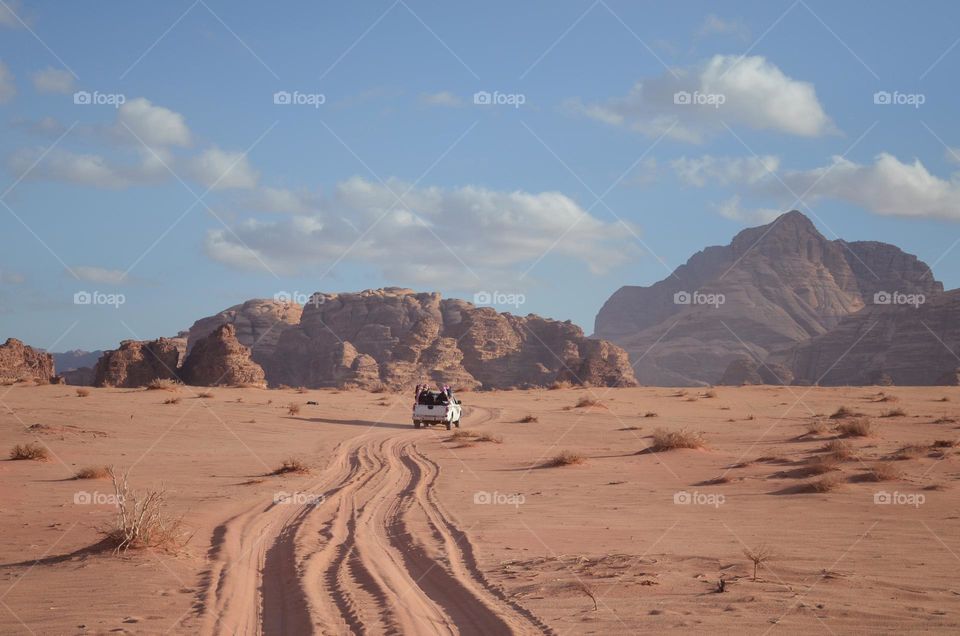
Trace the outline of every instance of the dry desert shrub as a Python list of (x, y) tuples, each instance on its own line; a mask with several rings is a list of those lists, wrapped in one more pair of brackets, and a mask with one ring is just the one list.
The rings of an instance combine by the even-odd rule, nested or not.
[(955, 439), (951, 440), (935, 440), (932, 445), (935, 448), (950, 448), (958, 446), (960, 443), (960, 441)]
[(490, 442), (498, 444), (502, 443), (503, 441), (502, 437), (498, 436), (488, 433), (481, 433), (476, 435), (475, 435), (473, 439), (478, 442)]
[(110, 477), (110, 467), (106, 466), (91, 466), (80, 469), (76, 472), (73, 479), (77, 480), (104, 479)]
[(946, 396), (943, 396), (936, 401), (941, 402), (949, 402), (950, 400), (950, 398)]
[(843, 461), (853, 459), (857, 457), (857, 450), (845, 441), (835, 439), (826, 443), (823, 448), (826, 457), (829, 457), (837, 461)]
[(146, 390), (157, 390), (174, 391), (179, 389), (179, 383), (172, 379), (162, 378), (158, 378), (153, 380), (146, 386)]
[(571, 388), (572, 384), (568, 381), (555, 381), (547, 388), (550, 390), (559, 390)]
[(182, 398), (178, 397), (171, 397), (171, 398), (164, 399), (163, 404), (168, 405), (174, 404), (179, 404)]
[(923, 456), (929, 452), (929, 448), (927, 446), (916, 444), (911, 444), (903, 447), (897, 451), (894, 457), (899, 460), (904, 460), (911, 459)]
[(830, 455), (815, 456), (809, 460), (806, 472), (811, 475), (822, 475), (839, 469), (839, 460)]
[(645, 418), (649, 418), (658, 417), (657, 413), (652, 411), (648, 411), (644, 413), (643, 417)]
[(900, 408), (896, 408), (884, 412), (881, 416), (885, 418), (896, 417), (902, 417), (907, 415), (904, 409)]
[(820, 493), (824, 493), (831, 492), (838, 489), (842, 483), (841, 477), (837, 473), (832, 473), (826, 475), (815, 481), (809, 483), (808, 487), (811, 492)]
[(832, 414), (830, 416), (831, 419), (840, 419), (857, 416), (861, 414), (846, 406), (842, 405)]
[(898, 396), (888, 395), (883, 392), (880, 392), (874, 401), (877, 402), (898, 402), (899, 400)]
[(22, 460), (45, 461), (49, 458), (49, 453), (46, 447), (38, 443), (31, 442), (26, 444), (17, 444), (11, 450), (9, 456), (11, 460)]
[(288, 414), (292, 416), (298, 415), (301, 411), (301, 405), (294, 403), (288, 404)]
[(756, 582), (757, 578), (758, 568), (767, 562), (774, 559), (776, 555), (773, 552), (767, 545), (762, 545), (754, 549), (745, 548), (742, 553), (753, 563), (753, 575), (752, 579)]
[(818, 435), (826, 433), (828, 429), (826, 423), (819, 419), (815, 419), (812, 421), (807, 423), (806, 428), (806, 433), (809, 435)]
[(866, 417), (859, 417), (839, 424), (837, 430), (841, 435), (849, 437), (868, 437), (875, 433), (875, 428), (872, 421)]
[(902, 471), (892, 463), (888, 462), (880, 462), (871, 466), (867, 475), (872, 481), (889, 481), (899, 479), (902, 475)]
[(559, 467), (582, 464), (586, 462), (586, 458), (582, 455), (568, 451), (562, 451), (541, 465), (545, 467)]
[(593, 407), (595, 406), (600, 407), (604, 406), (601, 402), (589, 396), (581, 397), (575, 405), (575, 408), (580, 408)]
[(711, 389), (702, 394), (702, 397), (707, 398), (716, 398), (717, 394), (715, 390)]
[(528, 414), (519, 419), (517, 423), (536, 423), (539, 421), (537, 417), (531, 414)]
[(189, 540), (190, 536), (183, 528), (182, 517), (171, 517), (166, 510), (166, 493), (162, 490), (149, 490), (142, 493), (135, 491), (129, 486), (126, 475), (120, 476), (111, 468), (108, 473), (112, 481), (116, 498), (117, 514), (114, 527), (103, 532), (115, 546), (115, 553), (124, 552), (130, 549), (152, 548), (170, 552), (174, 552), (182, 548)]
[(658, 452), (679, 449), (698, 449), (704, 447), (704, 441), (701, 433), (682, 429), (677, 431), (668, 431), (664, 429), (656, 429), (653, 433), (653, 443), (652, 450)]
[(81, 398), (86, 397), (90, 395), (90, 390), (86, 388), (77, 388), (75, 392), (76, 392), (77, 397)]
[(281, 465), (271, 473), (272, 475), (295, 474), (305, 474), (310, 472), (309, 467), (301, 458), (291, 457), (283, 461)]
[(214, 393), (212, 391), (206, 390), (207, 391), (202, 391), (197, 393), (197, 398), (205, 399), (209, 399), (214, 397)]
[(448, 439), (448, 441), (457, 441), (469, 439), (477, 435), (474, 432), (465, 430), (458, 430), (453, 432), (451, 436)]

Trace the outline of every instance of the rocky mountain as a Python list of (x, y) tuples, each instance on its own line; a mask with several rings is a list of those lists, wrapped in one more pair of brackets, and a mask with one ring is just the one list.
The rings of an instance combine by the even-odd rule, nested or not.
[(58, 353), (56, 352), (52, 353), (56, 367), (62, 374), (68, 371), (80, 369), (86, 367), (93, 368), (104, 352), (100, 350), (91, 351), (77, 350), (70, 351)]
[(271, 357), (281, 336), (286, 330), (299, 324), (302, 311), (301, 305), (271, 300), (255, 299), (231, 307), (209, 317), (197, 320), (188, 331), (187, 354), (191, 351), (195, 344), (224, 324), (234, 325), (238, 342), (251, 350), (254, 361), (264, 361)]
[(238, 341), (235, 324), (228, 323), (221, 325), (209, 334), (195, 342), (184, 362), (179, 374), (184, 383), (196, 386), (244, 386), (248, 385), (267, 386), (263, 369), (251, 359), (251, 350)]
[(936, 295), (944, 290), (927, 265), (892, 245), (876, 242), (853, 242), (826, 239), (802, 213), (792, 210), (765, 226), (742, 230), (729, 245), (709, 247), (697, 253), (663, 280), (648, 287), (622, 286), (603, 306), (595, 321), (595, 337), (608, 339), (626, 349), (634, 361), (637, 379), (644, 385), (693, 385), (718, 383), (731, 363), (742, 359), (765, 360), (768, 355), (829, 332), (846, 317), (873, 303), (876, 294), (890, 293)]
[(97, 363), (94, 372), (94, 386), (108, 386), (126, 388), (132, 388), (145, 386), (155, 379), (176, 379), (181, 355), (181, 343), (175, 339), (160, 338), (152, 341), (143, 341), (129, 340), (123, 341), (118, 349), (106, 351)]
[(34, 380), (42, 382), (49, 382), (60, 381), (56, 377), (54, 360), (52, 355), (26, 345), (19, 340), (10, 337), (0, 348), (0, 381), (7, 382), (22, 380)]
[(498, 388), (548, 385), (557, 380), (613, 386), (626, 386), (636, 384), (625, 352), (611, 343), (587, 339), (577, 325), (533, 316), (519, 317), (456, 299), (442, 299), (439, 293), (417, 293), (409, 289), (389, 288), (354, 293), (319, 294), (303, 310), (298, 327), (284, 330), (272, 356), (263, 363), (269, 383), (311, 387), (357, 385), (411, 386), (421, 381), (444, 382), (459, 388)]
[(960, 365), (960, 290), (954, 290), (925, 299), (922, 303), (881, 304), (873, 305), (844, 319), (833, 330), (771, 356), (771, 361), (784, 364), (792, 370), (799, 382), (826, 385), (892, 384), (899, 385), (917, 385), (956, 384)]

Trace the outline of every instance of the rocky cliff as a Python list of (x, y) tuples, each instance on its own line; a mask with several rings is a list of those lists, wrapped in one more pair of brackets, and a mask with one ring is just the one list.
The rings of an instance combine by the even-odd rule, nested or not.
[(54, 381), (55, 367), (52, 355), (33, 348), (16, 339), (10, 338), (0, 348), (0, 381), (7, 382), (21, 380), (35, 380), (43, 382)]
[(216, 314), (196, 321), (189, 330), (187, 349), (188, 354), (197, 342), (210, 334), (223, 324), (234, 325), (237, 340), (242, 345), (250, 349), (254, 360), (261, 362), (271, 357), (281, 336), (286, 330), (299, 324), (302, 310), (299, 304), (260, 299), (254, 299), (231, 307)]
[(927, 265), (892, 245), (875, 242), (850, 242), (826, 239), (802, 213), (793, 210), (766, 225), (741, 231), (728, 246), (712, 246), (696, 254), (664, 280), (648, 287), (623, 286), (606, 302), (596, 318), (595, 336), (611, 340), (626, 349), (635, 360), (638, 381), (648, 385), (691, 385), (717, 383), (731, 363), (744, 357), (764, 360), (771, 352), (782, 350), (828, 332), (845, 318), (872, 303), (876, 293), (921, 293), (930, 298), (942, 292), (942, 284), (936, 281)]
[(160, 338), (152, 341), (143, 341), (129, 340), (123, 341), (118, 349), (105, 352), (98, 361), (94, 370), (94, 386), (108, 386), (130, 388), (145, 386), (156, 379), (177, 379), (177, 371), (180, 360), (182, 343), (170, 338)]
[(417, 293), (409, 289), (391, 288), (354, 293), (314, 295), (316, 300), (303, 309), (299, 326), (282, 331), (274, 352), (263, 364), (269, 383), (296, 386), (404, 386), (423, 381), (447, 383), (459, 388), (498, 388), (548, 385), (557, 380), (613, 386), (628, 386), (636, 384), (625, 351), (607, 342), (587, 339), (580, 328), (572, 324), (533, 316), (520, 317), (454, 299), (442, 299), (438, 293)]
[(245, 385), (266, 386), (266, 381), (263, 369), (251, 359), (251, 350), (238, 341), (235, 324), (227, 323), (219, 326), (212, 332), (194, 343), (180, 371), (180, 377), (184, 383), (197, 386), (238, 386)]

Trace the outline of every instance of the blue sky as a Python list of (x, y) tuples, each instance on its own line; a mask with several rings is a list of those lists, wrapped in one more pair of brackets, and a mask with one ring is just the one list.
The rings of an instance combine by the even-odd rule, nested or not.
[[(706, 245), (726, 243), (736, 232), (792, 207), (807, 213), (828, 238), (890, 241), (926, 260), (949, 289), (960, 285), (960, 195), (956, 81), (960, 55), (957, 3), (828, 2), (589, 2), (289, 2), (268, 11), (258, 4), (219, 1), (147, 3), (2, 1), (0, 5), (0, 334), (53, 350), (114, 347), (121, 339), (172, 335), (198, 319), (249, 298), (397, 285), (471, 299), (485, 290), (525, 301), (498, 309), (574, 320), (591, 333), (594, 316), (608, 295), (624, 284), (652, 284)], [(92, 304), (75, 304), (76, 292), (100, 292)], [(503, 103), (474, 104), (478, 90)]]

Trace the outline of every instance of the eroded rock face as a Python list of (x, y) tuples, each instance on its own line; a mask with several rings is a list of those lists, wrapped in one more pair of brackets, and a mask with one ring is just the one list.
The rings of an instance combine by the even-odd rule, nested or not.
[(313, 387), (332, 386), (408, 386), (419, 382), (446, 383), (458, 388), (498, 388), (548, 385), (556, 380), (615, 386), (631, 386), (636, 384), (624, 351), (610, 343), (587, 339), (580, 328), (572, 324), (533, 316), (517, 317), (455, 299), (443, 300), (439, 293), (417, 293), (409, 289), (390, 288), (345, 294), (315, 294), (316, 301), (304, 308), (299, 327), (285, 330), (264, 367), (270, 384)]
[(883, 384), (908, 385), (926, 385), (949, 384), (956, 375), (957, 361), (954, 353), (960, 350), (960, 290), (952, 290), (929, 298), (920, 306), (902, 305), (873, 305), (845, 319), (833, 329), (804, 343), (773, 354), (771, 359), (789, 366), (798, 379), (806, 383), (818, 383), (825, 386)]
[(184, 383), (196, 386), (238, 386), (245, 385), (266, 386), (266, 381), (263, 369), (251, 359), (251, 350), (238, 341), (235, 324), (227, 323), (219, 326), (211, 333), (195, 342), (183, 364), (180, 374)]
[(95, 377), (94, 369), (90, 367), (82, 367), (63, 371), (60, 375), (63, 379), (65, 384), (73, 386), (90, 386), (94, 385)]
[(626, 349), (636, 362), (637, 380), (646, 385), (689, 385), (717, 383), (731, 363), (743, 357), (766, 359), (769, 354), (827, 333), (846, 317), (872, 304), (877, 292), (923, 293), (929, 299), (944, 290), (923, 262), (892, 245), (875, 242), (849, 242), (825, 239), (804, 215), (793, 210), (768, 225), (741, 231), (728, 246), (709, 247), (693, 256), (667, 278), (649, 287), (622, 287), (605, 304), (596, 318), (595, 336), (611, 340)]
[(272, 355), (281, 336), (286, 330), (299, 324), (302, 311), (302, 307), (298, 304), (281, 302), (272, 300), (254, 299), (229, 308), (215, 315), (196, 321), (189, 331), (187, 349), (188, 354), (198, 341), (204, 338), (222, 325), (231, 324), (235, 327), (236, 337), (239, 343), (251, 349), (253, 359), (261, 363)]
[(54, 362), (52, 355), (33, 348), (14, 338), (9, 338), (0, 348), (0, 381), (33, 380), (48, 382), (56, 376)]
[(151, 341), (143, 341), (129, 340), (123, 341), (118, 349), (105, 352), (98, 361), (94, 370), (94, 385), (99, 387), (108, 386), (123, 388), (131, 388), (142, 387), (157, 379), (167, 379), (176, 380), (181, 353), (179, 343), (174, 339), (161, 338)]
[(794, 376), (791, 370), (781, 365), (771, 362), (762, 364), (750, 358), (737, 358), (729, 364), (718, 384), (731, 386), (752, 385), (789, 385), (793, 383)]

